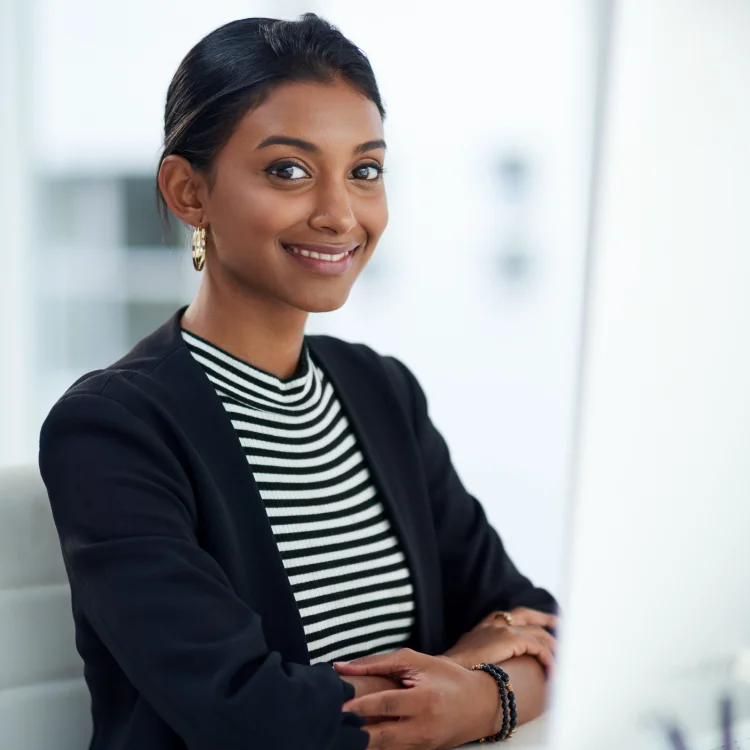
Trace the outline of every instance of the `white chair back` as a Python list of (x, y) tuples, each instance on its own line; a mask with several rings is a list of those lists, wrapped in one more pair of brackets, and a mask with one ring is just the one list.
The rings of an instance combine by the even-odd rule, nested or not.
[(90, 698), (83, 679), (83, 665), (75, 647), (69, 587), (44, 485), (35, 466), (0, 469), (0, 748), (11, 750), (85, 750), (89, 744), (91, 735)]

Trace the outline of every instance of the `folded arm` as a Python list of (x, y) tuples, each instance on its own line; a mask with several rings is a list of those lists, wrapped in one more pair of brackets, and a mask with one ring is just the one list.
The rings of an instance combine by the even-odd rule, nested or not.
[[(387, 359), (386, 365), (404, 403), (411, 409), (415, 435), (419, 446), (428, 487), (439, 550), (445, 609), (446, 636), (445, 654), (466, 668), (482, 661), (500, 664), (511, 676), (517, 697), (520, 721), (529, 720), (543, 712), (546, 696), (546, 667), (550, 668), (554, 645), (554, 629), (557, 604), (549, 592), (533, 585), (516, 567), (508, 555), (498, 534), (489, 522), (481, 505), (464, 487), (452, 463), (448, 446), (430, 419), (425, 395), (412, 373), (399, 360)], [(542, 612), (542, 617), (529, 625), (525, 632), (503, 633), (500, 644), (489, 630), (477, 640), (472, 634), (489, 615), (497, 610)], [(516, 641), (509, 651), (509, 641)]]
[(190, 483), (178, 460), (150, 426), (117, 401), (103, 395), (81, 394), (66, 397), (55, 406), (42, 429), (39, 466), (47, 487), (75, 601), (131, 683), (192, 750), (245, 750), (252, 745), (299, 748), (301, 736), (308, 747), (363, 748), (367, 741), (358, 718), (341, 713), (341, 705), (355, 693), (326, 665), (309, 666), (283, 662), (280, 653), (268, 652), (259, 616), (239, 598), (217, 562), (200, 547), (196, 534), (196, 512)]
[(447, 649), (493, 611), (526, 608), (549, 614), (557, 614), (557, 603), (550, 593), (533, 585), (530, 580), (520, 573), (508, 555), (498, 534), (489, 522), (481, 504), (464, 487), (454, 467), (445, 441), (430, 419), (425, 395), (413, 374), (398, 359), (386, 358), (386, 366), (406, 408), (411, 410), (414, 432), (422, 459), (422, 469), (426, 477), (439, 551), (445, 611)]

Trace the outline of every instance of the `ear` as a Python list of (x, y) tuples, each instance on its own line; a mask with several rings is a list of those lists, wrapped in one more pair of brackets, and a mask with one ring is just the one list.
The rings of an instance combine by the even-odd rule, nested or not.
[(205, 180), (201, 174), (197, 173), (187, 159), (181, 156), (169, 155), (162, 161), (158, 175), (158, 185), (167, 204), (172, 213), (185, 223), (191, 226), (196, 227), (202, 224), (206, 227), (206, 204), (207, 193)]

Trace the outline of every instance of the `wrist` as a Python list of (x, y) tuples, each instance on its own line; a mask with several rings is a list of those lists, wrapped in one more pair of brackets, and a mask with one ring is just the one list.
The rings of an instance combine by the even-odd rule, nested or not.
[(474, 740), (495, 735), (499, 732), (502, 726), (503, 718), (502, 705), (499, 699), (498, 689), (496, 680), (489, 674), (481, 669), (471, 672), (477, 684), (477, 689), (479, 712), (479, 725), (471, 728), (474, 735)]
[(450, 650), (442, 654), (441, 657), (449, 660), (469, 670), (476, 663), (476, 660), (472, 660), (471, 654), (462, 653), (458, 650), (454, 651)]

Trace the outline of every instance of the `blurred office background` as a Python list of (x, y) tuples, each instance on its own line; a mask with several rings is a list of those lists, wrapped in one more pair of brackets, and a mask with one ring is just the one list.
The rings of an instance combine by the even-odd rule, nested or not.
[(2, 361), (0, 375), (0, 465), (35, 461), (38, 430), (50, 406), (79, 375), (110, 363), (192, 298), (201, 277), (192, 270), (187, 233), (178, 226), (164, 233), (155, 209), (154, 171), (159, 152), (165, 91), (176, 66), (191, 46), (212, 29), (235, 18), (257, 15), (291, 18), (312, 10), (334, 22), (370, 55), (389, 111), (386, 126), (390, 226), (370, 267), (341, 312), (312, 317), (308, 331), (330, 333), (399, 356), (417, 373), (430, 399), (433, 418), (446, 437), (463, 481), (483, 503), (519, 566), (537, 582), (558, 591), (571, 449), (583, 274), (593, 95), (593, 26), (584, 0), (434, 3), (385, 0), (370, 4), (340, 0), (132, 0), (126, 4), (79, 0), (0, 0), (0, 193)]

